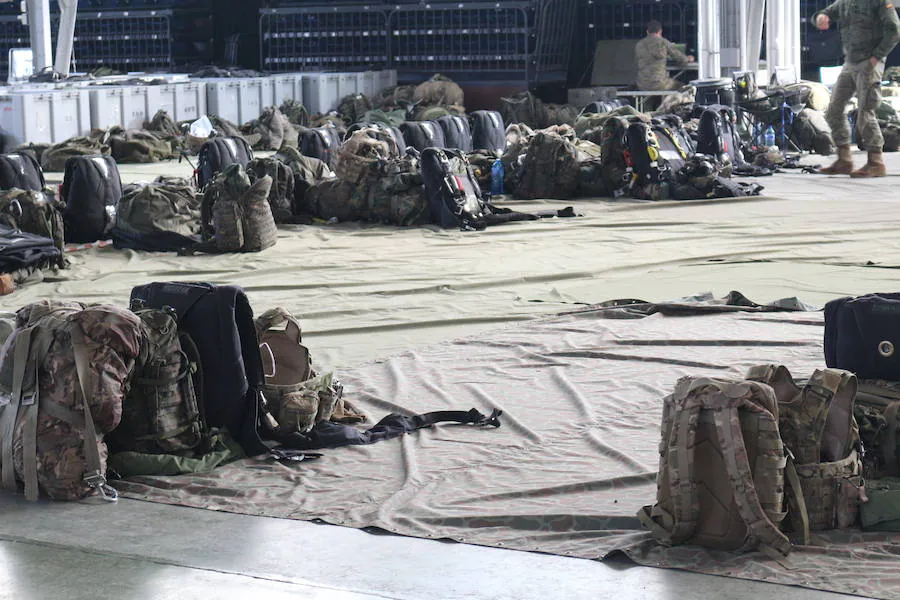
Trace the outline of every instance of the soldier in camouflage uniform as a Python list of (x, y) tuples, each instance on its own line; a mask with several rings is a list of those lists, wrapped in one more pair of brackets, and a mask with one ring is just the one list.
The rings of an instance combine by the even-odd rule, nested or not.
[(637, 76), (636, 81), (638, 89), (644, 91), (658, 91), (673, 90), (683, 87), (681, 83), (669, 77), (667, 69), (667, 61), (671, 59), (682, 65), (693, 62), (694, 58), (683, 53), (671, 42), (662, 36), (662, 27), (660, 21), (649, 21), (647, 28), (647, 36), (638, 42), (635, 49), (635, 55), (637, 70)]
[[(874, 111), (881, 103), (881, 81), (884, 73), (886, 57), (900, 40), (900, 24), (893, 0), (837, 0), (816, 15), (815, 20), (818, 29), (827, 30), (833, 20), (841, 23), (841, 34), (845, 57), (845, 63), (833, 90), (826, 117), (838, 149), (838, 159), (832, 165), (818, 171), (824, 175), (849, 174), (855, 178), (882, 177), (887, 174), (882, 155), (884, 139)], [(863, 147), (868, 151), (868, 163), (858, 170), (853, 169), (850, 141), (851, 136), (845, 107), (855, 92), (859, 102), (857, 126)]]

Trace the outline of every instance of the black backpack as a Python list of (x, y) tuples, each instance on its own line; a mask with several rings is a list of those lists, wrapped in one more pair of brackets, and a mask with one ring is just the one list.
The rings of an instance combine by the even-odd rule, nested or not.
[(683, 167), (690, 154), (682, 145), (680, 138), (666, 123), (654, 121), (650, 127), (656, 136), (659, 147), (660, 158), (666, 161), (668, 165), (668, 169), (671, 173), (675, 173)]
[(436, 121), (412, 121), (403, 123), (400, 127), (402, 132), (407, 146), (414, 148), (420, 152), (428, 148), (441, 148), (445, 147), (445, 141), (442, 128)]
[(135, 287), (131, 293), (131, 310), (151, 308), (174, 311), (179, 328), (188, 334), (195, 343), (200, 360), (202, 375), (202, 392), (196, 395), (202, 399), (201, 412), (210, 428), (226, 428), (251, 457), (267, 451), (257, 427), (263, 399), (260, 392), (264, 383), (264, 375), (251, 306), (243, 290), (236, 286), (181, 282), (157, 282)]
[(460, 150), (467, 153), (473, 151), (473, 138), (468, 121), (465, 117), (454, 115), (447, 115), (438, 119), (437, 122), (441, 128), (444, 137), (445, 147)]
[(745, 164), (739, 138), (736, 132), (736, 117), (732, 108), (720, 105), (714, 105), (704, 108), (700, 116), (696, 153), (713, 156), (722, 162), (738, 166)]
[(321, 160), (330, 167), (333, 167), (334, 159), (342, 145), (342, 139), (341, 134), (335, 127), (320, 127), (313, 129), (306, 129), (301, 131), (299, 141), (300, 147), (300, 151), (303, 155)]
[(420, 166), (433, 222), (444, 228), (466, 228), (483, 221), (488, 209), (483, 201), (480, 187), (465, 154), (455, 149), (428, 148), (422, 151), (420, 158)]
[(696, 143), (685, 127), (683, 119), (677, 115), (669, 114), (654, 117), (652, 121), (654, 125), (661, 125), (668, 129), (670, 136), (674, 138), (688, 158), (696, 153)]
[(196, 173), (197, 187), (202, 190), (214, 177), (226, 167), (232, 164), (239, 164), (244, 168), (253, 158), (253, 153), (247, 141), (242, 137), (215, 137), (204, 143), (200, 149), (198, 166)]
[(42, 191), (45, 186), (45, 180), (43, 170), (33, 155), (29, 152), (15, 152), (0, 155), (0, 190), (9, 190), (15, 188), (33, 191)]
[(471, 114), (472, 124), (472, 144), (474, 149), (479, 150), (489, 150), (493, 152), (505, 152), (507, 143), (504, 120), (498, 111), (475, 111)]
[(4, 224), (0, 224), (0, 273), (11, 273), (21, 269), (33, 267), (44, 268), (61, 263), (62, 256), (60, 251), (55, 245), (52, 239), (14, 229)]
[(657, 136), (650, 125), (642, 122), (638, 122), (630, 124), (626, 133), (626, 160), (631, 178), (631, 187), (632, 195), (637, 198), (657, 200), (666, 198), (664, 185), (670, 180), (670, 173), (668, 161), (662, 157), (660, 144)]
[(63, 184), (60, 189), (61, 200), (66, 204), (63, 212), (65, 240), (72, 243), (89, 243), (105, 239), (115, 224), (118, 204), (123, 194), (122, 184), (116, 161), (109, 155), (72, 156), (66, 161)]

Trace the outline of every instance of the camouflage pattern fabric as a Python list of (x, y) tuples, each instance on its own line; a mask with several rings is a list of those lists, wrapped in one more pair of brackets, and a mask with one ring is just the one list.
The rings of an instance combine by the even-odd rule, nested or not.
[(683, 53), (670, 41), (660, 36), (648, 35), (637, 43), (635, 50), (635, 57), (637, 73), (636, 82), (638, 89), (646, 91), (665, 90), (675, 90), (680, 88), (681, 84), (668, 76), (667, 63), (669, 59), (683, 65), (688, 63), (687, 56)]
[(406, 111), (401, 109), (400, 110), (386, 111), (379, 109), (375, 109), (366, 112), (359, 121), (360, 123), (371, 124), (379, 123), (393, 127), (398, 127), (406, 121)]
[(372, 109), (372, 104), (368, 97), (363, 94), (351, 94), (341, 99), (338, 109), (338, 113), (343, 119), (348, 126), (357, 123), (366, 113)]
[(435, 121), (440, 118), (451, 114), (451, 111), (447, 108), (443, 106), (435, 106), (424, 105), (420, 106), (417, 106), (413, 113), (411, 120), (418, 121)]
[(109, 131), (108, 140), (113, 158), (120, 164), (129, 164), (152, 163), (177, 158), (177, 154), (173, 151), (172, 144), (168, 141), (159, 137), (151, 132), (140, 130), (130, 130), (126, 131), (119, 128), (114, 128)]
[(802, 150), (812, 151), (823, 156), (834, 154), (834, 143), (832, 139), (831, 132), (823, 113), (809, 108), (805, 108), (795, 116), (789, 134), (790, 140)]
[(183, 134), (168, 112), (160, 108), (151, 120), (145, 123), (144, 129), (153, 133), (158, 134), (165, 138), (177, 138)]
[(368, 203), (365, 193), (365, 188), (340, 179), (326, 179), (315, 183), (306, 193), (305, 207), (309, 213), (326, 220), (334, 219), (340, 222), (344, 222), (366, 220), (368, 212)]
[[(816, 370), (804, 387), (797, 386), (788, 370), (782, 365), (763, 365), (750, 369), (748, 379), (765, 383), (775, 390), (778, 401), (779, 426), (784, 443), (794, 456), (800, 487), (808, 516), (802, 514), (792, 495), (789, 512), (791, 523), (795, 530), (807, 526), (810, 531), (849, 527), (856, 524), (859, 505), (865, 496), (861, 462), (856, 450), (859, 443), (859, 430), (852, 413), (858, 387), (857, 379), (851, 372), (834, 369)], [(808, 525), (802, 523), (808, 517)]]
[(86, 156), (102, 154), (110, 154), (110, 147), (96, 139), (85, 137), (75, 137), (49, 147), (41, 153), (41, 166), (44, 171), (57, 172), (64, 172), (67, 159), (74, 156)]
[(206, 441), (206, 428), (202, 422), (193, 378), (198, 377), (199, 357), (195, 347), (183, 348), (176, 321), (169, 312), (150, 309), (136, 312), (141, 321), (144, 338), (127, 392), (123, 400), (122, 417), (118, 427), (108, 435), (107, 442), (112, 453), (127, 451), (154, 454), (176, 454), (192, 451)]
[(306, 196), (309, 189), (321, 181), (335, 178), (335, 175), (326, 163), (318, 159), (302, 155), (297, 148), (286, 147), (281, 149), (274, 157), (286, 163), (294, 175), (294, 193), (293, 214), (301, 213), (316, 214), (309, 207), (306, 201)]
[(64, 225), (62, 213), (65, 204), (55, 198), (55, 194), (52, 189), (46, 189), (42, 192), (27, 191), (14, 188), (6, 191), (0, 191), (0, 223), (19, 230), (49, 238), (53, 240), (55, 245), (60, 251), (59, 267), (65, 268), (68, 263), (64, 256)]
[(464, 97), (463, 90), (454, 82), (450, 79), (440, 74), (436, 74), (432, 78), (416, 87), (412, 98), (413, 102), (426, 106), (447, 106), (456, 105), (460, 106), (464, 105)]
[(122, 400), (143, 340), (139, 319), (128, 310), (102, 305), (84, 307), (81, 303), (43, 301), (23, 307), (17, 314), (17, 327), (4, 348), (0, 363), (0, 391), (13, 402), (0, 408), (3, 438), (2, 468), (4, 488), (15, 489), (15, 478), (25, 483), (26, 498), (37, 499), (39, 489), (55, 500), (78, 500), (105, 486), (106, 446), (101, 436), (115, 429), (121, 418)]
[(277, 107), (266, 107), (258, 119), (249, 122), (242, 126), (241, 133), (249, 139), (258, 138), (256, 142), (252, 145), (253, 149), (276, 151), (283, 146), (290, 146), (297, 147), (299, 134), (288, 118)]
[[(214, 115), (207, 115), (213, 125), (214, 131), (214, 136), (223, 137), (241, 137), (245, 139), (252, 148), (260, 141), (261, 135), (257, 133), (243, 133), (237, 125), (224, 118)], [(207, 141), (204, 138), (203, 142)]]
[(227, 167), (215, 177), (204, 192), (203, 207), (204, 235), (213, 240), (216, 250), (220, 252), (257, 252), (275, 245), (277, 238), (277, 229), (268, 200), (272, 184), (272, 177), (264, 176), (251, 184), (246, 171), (238, 163)]
[(859, 101), (856, 125), (861, 144), (867, 151), (883, 151), (884, 139), (877, 118), (876, 111), (882, 102), (880, 85), (884, 69), (884, 62), (873, 67), (867, 58), (861, 62), (845, 64), (832, 90), (831, 101), (825, 115), (835, 143), (838, 147), (849, 145), (851, 138), (850, 126), (845, 114), (845, 108), (855, 94)]
[(842, 46), (846, 55), (847, 65), (861, 63), (875, 57), (883, 62), (900, 40), (900, 22), (892, 0), (836, 0), (818, 13), (827, 15), (832, 22), (837, 22), (840, 26)]
[(292, 220), (293, 214), (293, 206), (295, 194), (295, 180), (294, 173), (290, 166), (278, 158), (256, 158), (247, 165), (247, 173), (252, 183), (265, 176), (269, 176), (273, 182), (269, 193), (268, 200), (276, 223), (288, 222)]
[(578, 152), (572, 141), (552, 131), (539, 131), (529, 141), (521, 163), (521, 174), (513, 192), (517, 197), (529, 199), (544, 198), (556, 198), (560, 199), (571, 198), (576, 192), (578, 185)]
[(683, 119), (688, 118), (693, 111), (696, 95), (696, 88), (692, 86), (684, 86), (676, 93), (666, 96), (661, 102), (654, 114), (660, 115), (665, 114), (675, 114), (679, 116)]
[(624, 188), (627, 183), (626, 177), (628, 168), (625, 158), (625, 135), (630, 122), (626, 118), (617, 116), (607, 120), (603, 127), (600, 140), (601, 150), (601, 165), (602, 177), (606, 188), (614, 193)]
[(578, 117), (580, 110), (573, 106), (568, 104), (559, 105), (555, 104), (546, 104), (545, 107), (547, 116), (545, 126), (558, 125), (565, 125), (574, 126)]
[(370, 171), (379, 160), (386, 160), (398, 157), (399, 153), (396, 142), (393, 137), (388, 131), (371, 128), (356, 131), (345, 142), (337, 154), (334, 167), (337, 177), (353, 184), (358, 185), (368, 179)]
[(308, 111), (305, 106), (291, 99), (286, 99), (279, 108), (282, 114), (287, 117), (290, 122), (294, 125), (302, 127), (308, 127), (310, 124), (310, 116)]
[(867, 480), (878, 479), (888, 476), (900, 476), (900, 387), (897, 383), (880, 380), (861, 380), (853, 415), (858, 423), (862, 444), (865, 451), (863, 462), (864, 474)]
[(418, 164), (415, 160), (408, 157), (404, 157), (386, 161), (380, 161), (371, 173), (367, 186), (368, 206), (368, 220), (374, 222), (402, 226), (424, 225), (430, 222), (430, 210)]

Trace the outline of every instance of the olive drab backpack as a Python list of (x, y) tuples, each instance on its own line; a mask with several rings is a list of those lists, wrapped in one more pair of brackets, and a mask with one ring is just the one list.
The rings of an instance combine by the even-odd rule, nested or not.
[(792, 548), (790, 540), (778, 527), (784, 518), (784, 477), (796, 481), (796, 474), (791, 470), (779, 432), (777, 399), (772, 387), (755, 381), (684, 377), (677, 382), (674, 392), (664, 400), (657, 503), (639, 510), (638, 517), (662, 545), (692, 544), (723, 550), (760, 550), (777, 558), (787, 556)]
[(554, 198), (559, 199), (571, 198), (578, 189), (579, 170), (578, 151), (573, 142), (554, 131), (542, 130), (536, 132), (528, 141), (524, 156), (521, 160), (521, 167), (514, 193), (516, 197), (528, 199)]
[[(854, 416), (854, 407), (858, 386), (857, 377), (848, 371), (837, 369), (816, 370), (803, 386), (797, 385), (786, 367), (777, 365), (762, 365), (750, 369), (746, 378), (769, 385), (774, 390), (778, 403), (779, 427), (785, 446), (793, 455), (802, 492), (790, 496), (789, 520), (795, 530), (808, 527), (812, 531), (849, 527), (856, 524), (860, 505), (866, 498), (861, 461), (858, 451), (860, 440), (858, 426)], [(805, 498), (806, 515), (799, 510), (795, 502), (797, 496)], [(795, 482), (789, 482), (790, 487), (795, 487)]]
[(273, 182), (271, 177), (265, 175), (252, 183), (243, 167), (237, 163), (225, 168), (205, 189), (201, 209), (204, 242), (195, 248), (202, 251), (235, 252), (258, 252), (275, 245), (278, 233), (268, 198)]
[(66, 204), (63, 213), (66, 242), (89, 243), (107, 239), (111, 230), (115, 226), (117, 208), (122, 195), (123, 186), (116, 161), (108, 155), (70, 157), (66, 162), (64, 178), (60, 191), (61, 200)]
[(245, 168), (253, 158), (253, 152), (245, 138), (237, 136), (229, 137), (215, 137), (205, 142), (200, 149), (198, 160), (198, 165), (195, 176), (198, 189), (203, 190), (214, 177), (228, 166), (234, 164), (238, 164)]
[(365, 421), (366, 417), (342, 399), (343, 388), (331, 373), (319, 376), (313, 368), (309, 351), (302, 343), (302, 334), (299, 321), (282, 308), (276, 308), (265, 312), (256, 319), (255, 323), (265, 378), (263, 389), (269, 409), (277, 424), (277, 430), (286, 434), (297, 432), (308, 433), (316, 423), (329, 420), (337, 422), (352, 423)]
[(246, 170), (251, 183), (255, 182), (265, 176), (269, 176), (272, 180), (272, 185), (268, 196), (268, 200), (275, 223), (289, 223), (293, 217), (293, 205), (295, 193), (295, 178), (291, 167), (276, 157), (272, 158), (256, 158), (249, 162)]
[(0, 223), (7, 225), (12, 228), (51, 239), (58, 250), (60, 254), (58, 266), (64, 267), (68, 264), (64, 256), (65, 235), (62, 211), (65, 206), (57, 200), (51, 190), (37, 191), (14, 188), (8, 190), (0, 191)]
[(54, 500), (77, 500), (95, 493), (108, 500), (116, 499), (115, 491), (106, 484), (106, 445), (102, 437), (116, 428), (120, 422), (123, 400), (134, 365), (144, 341), (140, 320), (131, 311), (112, 306), (96, 305), (87, 307), (79, 303), (42, 300), (18, 310), (16, 327), (3, 349), (0, 359), (0, 390), (10, 402), (0, 405), (0, 465), (3, 489), (16, 492), (21, 481), (27, 499), (36, 500), (41, 491)]
[(178, 454), (200, 449), (209, 441), (207, 428), (202, 414), (203, 400), (202, 368), (198, 349), (188, 333), (178, 328), (177, 317), (173, 310), (142, 309), (135, 312), (141, 321), (145, 337), (136, 361), (132, 379), (123, 400), (121, 423), (105, 438), (111, 453), (130, 451), (151, 454)]

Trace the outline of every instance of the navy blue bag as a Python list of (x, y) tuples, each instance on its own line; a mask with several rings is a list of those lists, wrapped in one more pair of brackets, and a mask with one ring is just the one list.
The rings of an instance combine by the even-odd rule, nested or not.
[(825, 334), (824, 339), (826, 366), (852, 371), (860, 378), (900, 381), (900, 293), (880, 293), (855, 297), (845, 297), (828, 302), (825, 307)]

